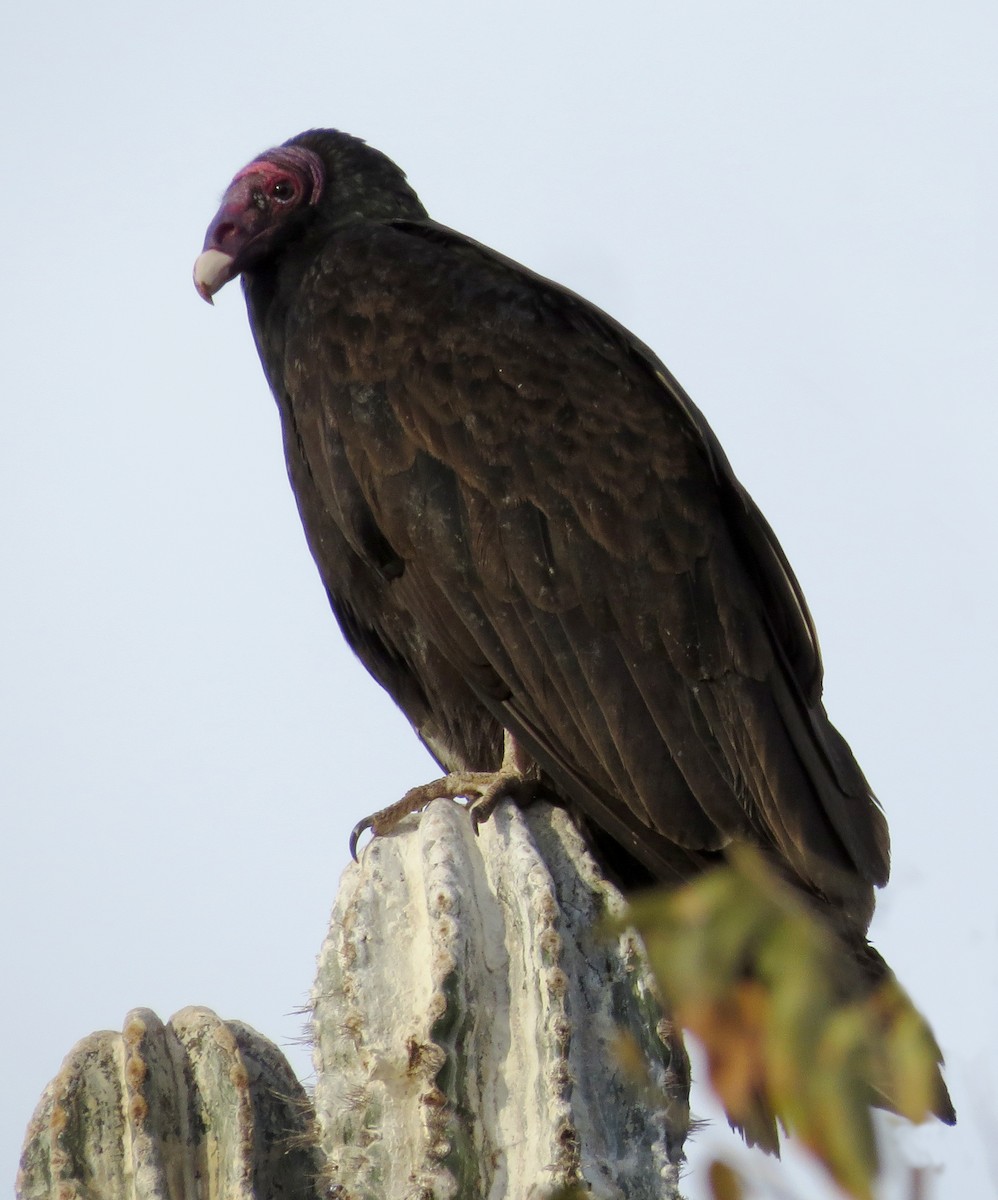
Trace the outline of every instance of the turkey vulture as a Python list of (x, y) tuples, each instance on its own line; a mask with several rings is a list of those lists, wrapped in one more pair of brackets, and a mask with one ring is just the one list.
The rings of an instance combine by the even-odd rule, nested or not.
[(738, 480), (702, 414), (651, 350), (585, 299), (429, 218), (402, 171), (380, 152), (337, 130), (312, 130), (260, 155), (234, 177), (210, 226), (193, 275), (204, 299), (241, 275), (255, 342), (280, 411), (288, 470), (310, 547), (344, 636), (368, 670), (397, 702), (430, 752), (455, 779), (417, 790), (410, 807), (432, 794), (491, 795), (532, 777), (578, 812), (625, 882), (685, 879), (716, 862), (731, 843), (750, 842), (826, 914), (874, 975), (885, 968), (865, 941), (875, 891), (889, 876), (886, 820), (846, 742), (829, 722), (822, 704), (822, 666), (815, 631), (801, 589), (770, 527)]

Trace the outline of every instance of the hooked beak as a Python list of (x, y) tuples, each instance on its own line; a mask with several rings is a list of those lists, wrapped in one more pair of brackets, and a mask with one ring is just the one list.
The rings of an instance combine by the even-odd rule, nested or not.
[(209, 304), (213, 304), (212, 296), (234, 277), (232, 269), (235, 260), (233, 256), (214, 248), (210, 248), (203, 251), (196, 259), (193, 270), (193, 281), (199, 295)]

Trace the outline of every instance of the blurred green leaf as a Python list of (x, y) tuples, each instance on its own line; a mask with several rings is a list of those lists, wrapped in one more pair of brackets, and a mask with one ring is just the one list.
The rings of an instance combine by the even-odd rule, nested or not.
[(708, 1169), (708, 1180), (713, 1200), (742, 1200), (744, 1193), (740, 1177), (732, 1167), (720, 1160), (713, 1160)]
[[(733, 1123), (741, 1126), (748, 1140), (778, 1150), (777, 1121), (798, 1135), (842, 1187), (859, 1200), (870, 1200), (878, 1159), (869, 1105), (876, 1102), (919, 1122), (929, 1116), (938, 1102), (938, 1049), (926, 1024), (892, 976), (872, 990), (851, 953), (788, 886), (778, 879), (758, 853), (743, 847), (731, 854), (731, 863), (682, 888), (636, 898), (620, 926), (632, 924), (644, 939), (654, 973), (677, 1021), (699, 1038), (707, 1054), (711, 1080)], [(722, 1163), (710, 1181), (718, 1200), (741, 1195), (737, 1177)]]

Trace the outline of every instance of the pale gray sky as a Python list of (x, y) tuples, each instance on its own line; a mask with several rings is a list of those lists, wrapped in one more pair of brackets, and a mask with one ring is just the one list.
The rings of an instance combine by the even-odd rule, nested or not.
[(998, 16), (990, 0), (642, 3), (520, 2), (477, 8), (457, 3), (74, 5), (65, 2), (9, 13), (0, 49), (4, 113), (4, 389), (0, 492), (5, 587), (0, 592), (0, 783), (6, 826), (0, 845), (5, 1079), (0, 1108), (0, 1178), (11, 1179), (23, 1129), (41, 1090), (75, 1040), (144, 1004), (165, 1016), (191, 1002), (246, 1020), (283, 1045), (295, 1036), (353, 821), (430, 775), (409, 728), (343, 648), (306, 549), (284, 473), (276, 413), (259, 370), (237, 287), (206, 308), (190, 285), (190, 268), (224, 185), (254, 153), (311, 125), (339, 125), (399, 160), (433, 215), (587, 295), (653, 345), (693, 395), (782, 540), (812, 605), (825, 653), (828, 706), (886, 805), (894, 838), (894, 875), (873, 928), (876, 942), (932, 1021), (946, 1053), (961, 1126), (897, 1137), (895, 1153), (940, 1166), (936, 1200), (964, 1200), (997, 1192), (998, 1053), (992, 1035), (998, 999), (998, 810), (993, 779), (995, 532)]

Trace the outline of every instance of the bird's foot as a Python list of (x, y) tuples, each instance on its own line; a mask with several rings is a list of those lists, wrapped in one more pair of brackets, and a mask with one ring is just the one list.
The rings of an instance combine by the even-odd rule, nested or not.
[(475, 833), (487, 821), (501, 800), (509, 798), (522, 807), (536, 799), (540, 786), (535, 766), (507, 733), (502, 765), (497, 772), (455, 772), (434, 781), (410, 789), (399, 801), (359, 821), (351, 833), (349, 845), (351, 855), (356, 861), (358, 840), (367, 829), (376, 838), (393, 830), (403, 818), (424, 808), (435, 798), (465, 799)]
[(538, 779), (501, 771), (491, 776), (491, 783), (476, 797), (470, 800), (467, 807), (474, 832), (477, 836), (479, 827), (487, 822), (500, 802), (505, 799), (510, 799), (522, 809), (537, 799), (542, 785)]

